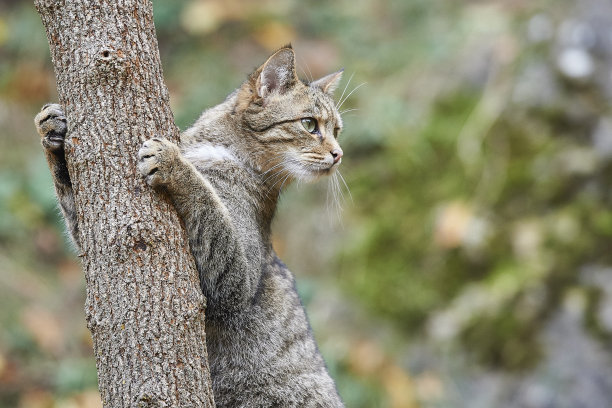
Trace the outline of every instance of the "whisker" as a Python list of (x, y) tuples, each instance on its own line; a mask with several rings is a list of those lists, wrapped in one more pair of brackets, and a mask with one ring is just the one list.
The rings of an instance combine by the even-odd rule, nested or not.
[[(328, 183), (326, 197), (326, 208), (327, 212), (330, 217), (332, 216), (332, 208), (336, 206), (334, 205), (333, 188), (333, 182), (332, 177), (328, 178)], [(331, 190), (331, 195), (330, 193)]]
[(346, 101), (354, 92), (367, 83), (368, 82), (363, 82), (357, 86), (347, 95), (341, 101), (337, 109), (339, 110)]
[(283, 187), (291, 175), (292, 174), (287, 174), (287, 175), (284, 179), (279, 189), (279, 195), (282, 191)]
[(309, 73), (310, 73), (310, 82), (314, 82), (314, 77), (310, 69), (306, 60), (304, 60), (304, 62), (307, 68)]
[(326, 210), (329, 215), (330, 213), (330, 193), (329, 193), (331, 186), (331, 184), (332, 182), (330, 177), (328, 180), (326, 192)]
[(336, 192), (336, 214), (339, 222), (341, 226), (342, 224), (342, 219), (341, 214), (343, 210), (341, 203), (339, 199), (338, 193), (339, 191), (341, 195), (341, 189), (340, 191), (339, 185), (336, 174), (334, 174), (333, 181), (334, 179), (334, 184)]
[[(279, 188), (278, 193), (278, 197), (279, 199), (283, 190), (283, 188), (285, 184), (292, 175), (291, 173), (288, 173), (283, 180)], [(275, 184), (276, 186), (276, 183)]]
[[(283, 163), (281, 162), (272, 167), (265, 172), (260, 175), (261, 177), (265, 176), (265, 175), (283, 165)], [(269, 177), (266, 177), (263, 181), (262, 179), (262, 184), (263, 184), (267, 181)], [(274, 172), (273, 174), (275, 174)]]
[(340, 206), (341, 206), (343, 200), (342, 193), (338, 188), (338, 178), (336, 174), (334, 173), (331, 177), (334, 182), (334, 189), (336, 192), (336, 201), (339, 207)]
[[(285, 156), (280, 162), (271, 167), (271, 168), (260, 174), (260, 177), (264, 177), (267, 174), (280, 167), (284, 165), (291, 164), (296, 164), (300, 162), (295, 159)], [(264, 184), (280, 174), (282, 174), (282, 168), (266, 177), (261, 181), (261, 184)], [(267, 161), (267, 164), (273, 160), (277, 160), (279, 157), (275, 157)]]
[[(270, 168), (264, 172), (263, 172), (259, 175), (264, 175), (275, 168), (283, 164), (281, 160), (280, 162), (274, 165)], [(273, 159), (268, 160), (266, 164), (265, 162), (264, 165), (268, 164), (277, 158), (273, 158)]]
[(358, 111), (360, 109), (356, 108), (350, 108), (352, 109), (347, 109), (339, 112), (340, 115), (342, 115), (346, 113), (354, 111)]
[(329, 211), (329, 215), (331, 219), (337, 218), (339, 214), (338, 209), (338, 205), (336, 189), (333, 177), (329, 177), (329, 186), (331, 190), (332, 193), (330, 203)]
[[(278, 172), (273, 173), (261, 183), (265, 185), (266, 182), (278, 181), (276, 180), (284, 175), (284, 174), (282, 170), (276, 171)], [(273, 186), (270, 187), (270, 188), (271, 189)]]
[(341, 174), (339, 170), (335, 171), (344, 185), (349, 195), (349, 197), (352, 203), (354, 203), (352, 195), (348, 186), (344, 178)]
[(272, 157), (268, 159), (263, 163), (259, 166), (262, 167), (274, 161), (279, 159), (279, 157), (277, 156), (273, 156), (275, 157)]
[(279, 179), (272, 185), (270, 189), (271, 191), (275, 189), (274, 188), (279, 182), (282, 183), (282, 180), (288, 175), (282, 175), (285, 177), (279, 177)]
[[(282, 186), (288, 178), (292, 176), (292, 172), (289, 170), (287, 170), (287, 174), (286, 174), (284, 179), (281, 177), (283, 176), (282, 171), (275, 173), (275, 175), (279, 176), (278, 180), (271, 186), (269, 188), (271, 192), (277, 184), (282, 180), (281, 187), (282, 190)], [(283, 164), (288, 165), (300, 163), (297, 160), (293, 159), (289, 159)], [(279, 189), (279, 193), (280, 195), (280, 191)]]
[(299, 67), (301, 71), (305, 78), (309, 80), (311, 82), (312, 82), (307, 74), (303, 68), (301, 64), (300, 63)]
[[(354, 75), (354, 71), (349, 78), (349, 79), (347, 82), (339, 99), (339, 101), (341, 101)], [(335, 105), (337, 111), (339, 108), (340, 102), (339, 102)]]
[(336, 211), (339, 206), (337, 190), (337, 188), (334, 177), (332, 176), (330, 179), (332, 184), (333, 202)]
[(339, 194), (338, 196), (340, 200), (340, 204), (341, 203), (345, 202), (345, 198), (341, 188), (340, 187), (340, 183), (339, 183), (337, 174), (336, 172), (333, 176), (335, 184), (336, 184), (337, 190)]
[(276, 171), (267, 176), (261, 183), (262, 185), (266, 185), (266, 184), (275, 180), (275, 179), (283, 174), (283, 169), (280, 169)]

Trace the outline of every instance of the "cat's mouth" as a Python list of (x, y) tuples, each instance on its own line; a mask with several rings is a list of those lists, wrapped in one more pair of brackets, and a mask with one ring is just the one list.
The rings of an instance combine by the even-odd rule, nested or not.
[(318, 169), (318, 173), (319, 172), (323, 174), (330, 174), (334, 172), (337, 168), (339, 165), (339, 163), (336, 163), (332, 164), (327, 167)]
[(295, 178), (307, 182), (313, 182), (322, 177), (328, 176), (334, 173), (339, 165), (340, 161), (334, 161), (318, 154), (310, 153), (294, 155), (288, 155), (285, 157), (284, 166), (285, 170)]
[(330, 165), (326, 163), (322, 163), (318, 164), (311, 164), (307, 166), (306, 171), (309, 174), (305, 177), (300, 177), (309, 181), (315, 181), (322, 177), (328, 176), (334, 173), (338, 167), (339, 163), (334, 163)]

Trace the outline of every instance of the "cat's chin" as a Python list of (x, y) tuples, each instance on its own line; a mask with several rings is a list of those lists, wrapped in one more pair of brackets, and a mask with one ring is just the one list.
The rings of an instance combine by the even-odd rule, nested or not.
[(296, 179), (298, 179), (303, 182), (312, 183), (316, 182), (322, 178), (329, 176), (335, 173), (337, 166), (335, 165), (328, 168), (322, 168), (308, 169), (308, 171), (301, 172), (295, 175)]

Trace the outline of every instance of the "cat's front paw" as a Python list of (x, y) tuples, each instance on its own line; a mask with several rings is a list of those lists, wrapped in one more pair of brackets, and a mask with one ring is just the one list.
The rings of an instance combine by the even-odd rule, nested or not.
[(178, 160), (180, 160), (180, 150), (175, 144), (165, 139), (158, 138), (154, 138), (144, 142), (138, 153), (139, 162), (138, 169), (142, 176), (144, 176), (147, 184), (153, 187), (157, 187), (166, 186), (171, 183), (172, 177), (172, 172)]
[(55, 152), (62, 151), (64, 144), (64, 140), (67, 130), (67, 124), (65, 116), (61, 106), (58, 104), (47, 104), (42, 107), (40, 112), (36, 115), (34, 120), (37, 131), (40, 135), (42, 144), (45, 149)]

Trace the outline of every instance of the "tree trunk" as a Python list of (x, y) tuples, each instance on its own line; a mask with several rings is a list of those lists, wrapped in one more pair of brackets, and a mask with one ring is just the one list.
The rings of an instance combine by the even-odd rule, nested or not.
[(137, 173), (137, 152), (143, 141), (154, 136), (165, 136), (177, 141), (178, 133), (170, 108), (168, 91), (164, 84), (153, 21), (152, 6), (149, 0), (36, 0), (35, 4), (45, 26), (55, 69), (60, 102), (65, 108), (68, 124), (65, 148), (69, 171), (74, 189), (87, 290), (86, 313), (88, 326), (92, 334), (101, 396), (104, 407), (214, 407), (207, 360), (204, 327), (204, 300), (187, 239), (176, 214), (169, 202), (149, 189)]

